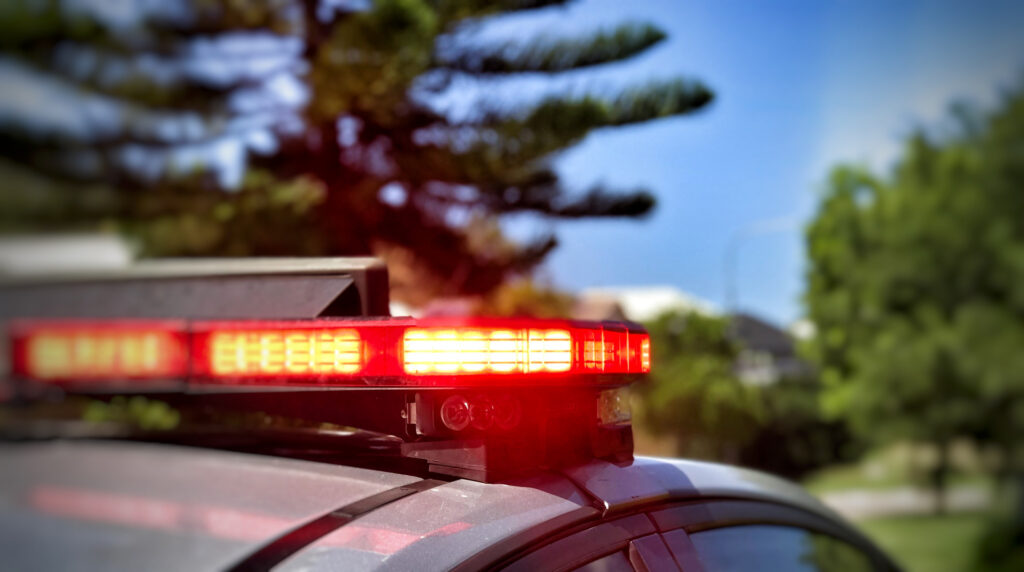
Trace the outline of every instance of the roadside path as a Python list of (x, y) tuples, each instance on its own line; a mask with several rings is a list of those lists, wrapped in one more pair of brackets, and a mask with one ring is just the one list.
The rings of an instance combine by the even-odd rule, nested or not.
[[(859, 520), (882, 516), (921, 514), (929, 514), (935, 511), (936, 499), (930, 491), (912, 487), (901, 487), (890, 489), (856, 489), (831, 492), (820, 495), (821, 500), (828, 506), (849, 520)], [(946, 508), (951, 512), (983, 509), (990, 505), (991, 493), (987, 487), (976, 485), (963, 485), (949, 488), (946, 494)]]

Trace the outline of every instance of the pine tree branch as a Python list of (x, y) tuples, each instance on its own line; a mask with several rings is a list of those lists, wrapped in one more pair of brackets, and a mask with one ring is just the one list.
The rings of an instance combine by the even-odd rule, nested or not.
[(479, 120), (464, 124), (463, 128), (476, 127), (482, 132), (474, 151), (504, 164), (524, 165), (577, 143), (591, 131), (596, 129), (640, 123), (661, 118), (694, 112), (708, 105), (713, 99), (713, 93), (701, 83), (677, 79), (628, 89), (611, 98), (592, 96), (573, 98), (554, 96), (545, 99), (531, 108), (513, 115), (502, 111), (491, 111)]
[[(144, 158), (152, 165), (159, 164), (160, 168), (156, 176), (161, 177), (187, 166), (177, 164), (174, 159), (176, 154), (190, 149), (204, 151), (211, 145), (225, 140), (229, 141), (262, 128), (258, 124), (220, 132), (201, 139), (196, 139), (185, 142), (139, 137), (128, 134), (110, 134), (90, 142), (74, 142), (50, 137), (42, 140), (22, 132), (8, 130), (0, 134), (0, 155), (28, 169), (56, 180), (77, 184), (102, 183), (126, 190), (149, 187), (154, 179), (154, 172), (140, 167), (137, 159)], [(205, 168), (216, 167), (218, 163), (215, 158)]]
[(103, 45), (130, 53), (141, 50), (172, 54), (184, 38), (207, 38), (228, 32), (260, 31), (286, 37), (302, 36), (304, 29), (299, 2), (317, 0), (284, 0), (237, 2), (166, 0), (171, 3), (177, 2), (181, 10), (155, 9), (149, 2), (137, 2), (126, 5), (126, 13), (136, 16), (137, 21), (129, 30), (109, 28), (101, 16), (90, 12), (91, 8), (68, 10), (60, 0), (6, 0), (0, 3), (0, 49), (18, 49), (45, 48), (66, 40)]
[[(259, 108), (252, 107), (242, 110), (231, 109), (226, 98), (212, 99), (203, 106), (177, 102), (182, 108), (147, 107), (136, 100), (114, 98), (91, 90), (90, 86), (20, 65), (25, 75), (14, 74), (12, 81), (33, 82), (32, 75), (38, 75), (38, 89), (53, 92), (48, 101), (78, 110), (77, 116), (72, 118), (66, 114), (58, 121), (46, 121), (47, 108), (29, 101), (12, 100), (4, 103), (10, 116), (0, 136), (6, 146), (16, 153), (31, 149), (54, 150), (64, 147), (72, 154), (82, 150), (118, 147), (128, 145), (145, 145), (159, 147), (200, 144), (225, 137), (246, 135), (255, 129), (272, 127), (288, 115), (297, 113), (294, 107), (271, 101)], [(193, 84), (190, 89), (202, 89)]]
[(567, 4), (571, 0), (431, 0), (431, 4), (438, 13), (447, 28), (466, 20), (499, 14), (511, 13)]
[(465, 151), (456, 151), (445, 145), (419, 145), (411, 149), (403, 149), (392, 156), (403, 179), (420, 185), (433, 181), (440, 181), (446, 184), (476, 186), (494, 189), (521, 186), (534, 186), (554, 183), (558, 178), (546, 164), (538, 163), (515, 165), (503, 161), (493, 155), (486, 146), (475, 146)]
[(713, 101), (714, 93), (701, 82), (678, 80), (656, 83), (627, 90), (620, 94), (612, 102), (610, 112), (611, 126), (617, 126), (639, 123), (662, 118), (690, 113), (702, 109)]
[(632, 124), (695, 111), (707, 105), (713, 98), (712, 92), (701, 83), (677, 79), (664, 82), (657, 82), (628, 89), (611, 98), (588, 96), (574, 99), (561, 96), (551, 96), (521, 115), (519, 119), (506, 120), (500, 127), (505, 130), (514, 129), (538, 133), (562, 131), (575, 138), (594, 128)]
[(533, 40), (525, 41), (517, 40), (491, 46), (462, 46), (449, 56), (439, 56), (436, 66), (440, 68), (472, 74), (503, 74), (529, 72), (553, 73), (594, 66), (630, 58), (652, 47), (666, 38), (666, 34), (651, 24), (627, 23), (616, 28), (577, 38), (566, 38), (554, 41)]
[(651, 193), (645, 190), (621, 191), (611, 191), (602, 186), (595, 186), (579, 197), (568, 197), (559, 183), (555, 183), (498, 190), (489, 194), (489, 207), (493, 212), (500, 213), (531, 211), (558, 218), (627, 217), (640, 217), (649, 214), (655, 205), (655, 199)]
[[(245, 136), (257, 130), (273, 128), (278, 121), (268, 113), (264, 115), (243, 115), (227, 117), (208, 118), (199, 133), (182, 133), (185, 129), (180, 129), (178, 134), (161, 133), (158, 124), (165, 126), (177, 119), (169, 116), (150, 119), (146, 124), (132, 119), (127, 119), (100, 132), (94, 132), (85, 138), (68, 133), (57, 133), (39, 134), (16, 126), (8, 127), (0, 136), (4, 147), (15, 154), (20, 149), (54, 152), (71, 156), (92, 150), (109, 151), (129, 146), (166, 150), (207, 144), (219, 140)], [(289, 108), (280, 108), (276, 110), (282, 114), (293, 111)]]
[(624, 192), (612, 192), (600, 187), (595, 187), (581, 197), (556, 206), (549, 214), (558, 218), (609, 217), (641, 217), (650, 214), (656, 203), (654, 196), (647, 190), (639, 190)]
[[(95, 51), (92, 60), (95, 64), (90, 69), (80, 66), (65, 69), (54, 55), (10, 55), (0, 58), (13, 61), (40, 76), (53, 78), (87, 97), (91, 95), (129, 102), (134, 105), (171, 111), (192, 112), (203, 115), (232, 114), (229, 98), (234, 94), (243, 91), (253, 93), (265, 89), (267, 79), (283, 73), (298, 73), (298, 63), (287, 61), (256, 73), (241, 75), (233, 79), (214, 82), (200, 77), (191, 77), (188, 72), (177, 71), (178, 78), (157, 79), (152, 72), (153, 63), (142, 60), (125, 60), (117, 55)], [(107, 66), (118, 68), (116, 80), (105, 73)]]

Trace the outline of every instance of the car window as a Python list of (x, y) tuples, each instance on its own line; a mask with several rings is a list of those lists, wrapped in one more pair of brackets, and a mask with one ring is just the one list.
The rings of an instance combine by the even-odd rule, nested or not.
[(738, 572), (770, 569), (783, 572), (802, 572), (865, 571), (873, 569), (870, 558), (858, 549), (833, 537), (794, 527), (770, 525), (745, 525), (720, 528), (692, 533), (689, 537), (705, 569)]

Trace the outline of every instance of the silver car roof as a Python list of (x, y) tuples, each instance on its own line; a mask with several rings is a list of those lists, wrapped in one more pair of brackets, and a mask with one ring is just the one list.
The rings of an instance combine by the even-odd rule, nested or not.
[(495, 485), (465, 480), (429, 484), (415, 477), (365, 469), (255, 455), (158, 444), (90, 441), (0, 445), (0, 551), (13, 569), (220, 569), (253, 561), (254, 556), (341, 509), (401, 487), (421, 487), (413, 493), (379, 506), (287, 553), (279, 561), (281, 569), (449, 569), (490, 546), (555, 519), (567, 525), (606, 514), (611, 515), (653, 503), (702, 498), (735, 498), (781, 502), (836, 520), (834, 514), (795, 485), (763, 474), (718, 464), (641, 457), (625, 467), (601, 461)]
[(710, 498), (748, 499), (793, 505), (833, 521), (840, 518), (796, 485), (770, 475), (714, 463), (640, 457), (625, 467), (599, 460), (560, 471), (504, 484), (484, 484), (460, 480), (388, 504), (358, 520), (317, 540), (282, 563), (282, 570), (353, 570), (358, 569), (391, 570), (427, 569), (444, 571), (455, 567), (476, 553), (500, 541), (557, 518), (563, 527), (603, 515), (611, 516), (655, 503)]
[(142, 569), (149, 570), (222, 569), (237, 562), (269, 540), (321, 514), (389, 489), (419, 480), (405, 475), (285, 459), (163, 445), (113, 442), (57, 442), (41, 444), (0, 446), (0, 552), (8, 569), (25, 570), (77, 569), (82, 570)]

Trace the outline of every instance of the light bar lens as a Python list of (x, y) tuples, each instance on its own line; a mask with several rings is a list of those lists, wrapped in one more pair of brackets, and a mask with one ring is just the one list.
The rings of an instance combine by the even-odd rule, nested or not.
[(648, 373), (650, 369), (650, 339), (647, 333), (600, 328), (602, 329), (586, 329), (576, 333), (580, 356), (579, 369), (584, 372), (601, 373)]
[(545, 330), (537, 329), (463, 328), (452, 329), (440, 328), (408, 328), (403, 339), (404, 371), (410, 374), (496, 374), (553, 372), (569, 372), (572, 366), (572, 344), (570, 331), (560, 329)]
[(453, 387), (487, 384), (490, 378), (518, 383), (542, 375), (548, 384), (622, 384), (621, 378), (595, 376), (648, 373), (651, 365), (650, 340), (646, 332), (626, 324), (558, 321), (477, 320), (466, 323), (398, 319), (372, 320), (145, 322), (141, 321), (27, 322), (12, 326), (13, 373), (21, 378), (62, 383), (149, 380), (185, 381), (189, 386), (214, 385), (330, 385), (340, 387), (406, 387), (410, 386)]
[(26, 338), (22, 352), (23, 362), (22, 368), (34, 378), (44, 380), (149, 379), (170, 379), (183, 376), (186, 372), (186, 350), (183, 335), (167, 327), (134, 325), (127, 327), (72, 326), (54, 326), (36, 331)]
[(646, 334), (641, 336), (641, 360), (640, 373), (649, 373), (651, 369), (650, 339)]
[(210, 334), (208, 340), (208, 353), (210, 361), (210, 373), (215, 376), (298, 376), (303, 377), (358, 373), (363, 365), (362, 344), (358, 330), (350, 329), (291, 329), (265, 330), (215, 331)]

